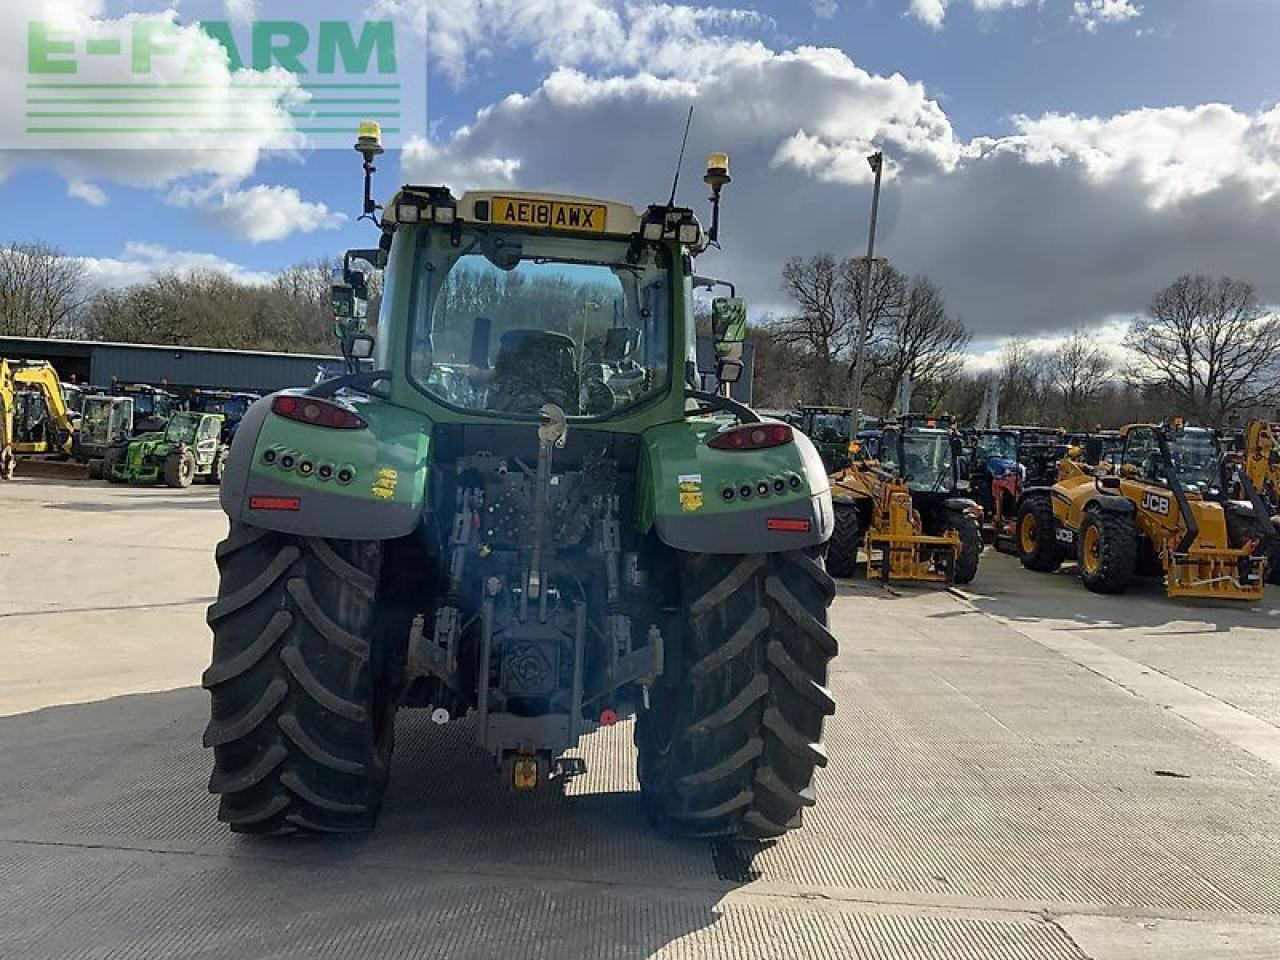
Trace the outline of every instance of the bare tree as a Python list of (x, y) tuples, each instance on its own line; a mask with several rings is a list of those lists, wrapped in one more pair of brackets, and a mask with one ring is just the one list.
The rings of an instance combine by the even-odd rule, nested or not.
[(947, 313), (940, 291), (927, 277), (917, 277), (908, 282), (898, 274), (893, 308), (886, 310), (872, 355), (872, 392), (880, 400), (883, 413), (888, 413), (894, 405), (903, 381), (907, 379), (925, 388), (943, 383), (956, 375), (963, 367), (964, 351), (970, 340), (970, 334), (963, 322)]
[(1111, 364), (1104, 350), (1082, 330), (1076, 328), (1049, 357), (1048, 372), (1052, 384), (1059, 394), (1066, 426), (1073, 430), (1082, 430), (1092, 425), (1089, 421), (1097, 421), (1095, 402), (1108, 383), (1111, 370)]
[(1001, 417), (1006, 423), (1043, 423), (1049, 418), (1051, 393), (1048, 354), (1034, 350), (1023, 338), (1013, 338), (1004, 347), (998, 367)]
[[(842, 402), (851, 390), (853, 359), (859, 329), (864, 277), (855, 258), (837, 259), (827, 253), (807, 258), (791, 258), (783, 268), (783, 288), (798, 304), (800, 312), (772, 323), (770, 333), (780, 343), (809, 357), (809, 400), (816, 402)], [(874, 345), (889, 315), (898, 305), (901, 277), (891, 267), (877, 271), (872, 284), (868, 309), (868, 343)]]
[(82, 268), (76, 259), (66, 257), (54, 248), (42, 243), (22, 244), (12, 243), (0, 249), (0, 334), (35, 337), (48, 337), (73, 333), (80, 311), (87, 299), (82, 279)]
[(1181, 404), (1183, 414), (1214, 424), (1222, 424), (1232, 413), (1275, 401), (1280, 395), (1280, 317), (1264, 314), (1251, 284), (1230, 278), (1183, 275), (1155, 296), (1145, 317), (1135, 320), (1125, 344), (1135, 357), (1126, 373), (1129, 381), (1146, 390), (1165, 393)]

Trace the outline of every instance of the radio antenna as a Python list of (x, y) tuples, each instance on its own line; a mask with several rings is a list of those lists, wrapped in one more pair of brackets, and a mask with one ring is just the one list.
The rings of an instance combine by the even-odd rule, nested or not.
[(673, 181), (668, 207), (674, 207), (681, 170), (687, 145), (695, 105), (691, 104), (689, 109)]

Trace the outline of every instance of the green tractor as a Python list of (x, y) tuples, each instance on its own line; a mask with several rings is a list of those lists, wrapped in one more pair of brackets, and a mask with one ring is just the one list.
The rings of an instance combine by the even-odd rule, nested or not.
[(836, 473), (849, 466), (851, 458), (850, 452), (851, 430), (855, 411), (850, 408), (830, 406), (802, 405), (792, 422), (814, 442), (829, 473)]
[(114, 483), (163, 484), (175, 488), (188, 488), (197, 477), (213, 484), (222, 483), (230, 448), (220, 440), (224, 419), (222, 415), (183, 411), (171, 415), (163, 431), (143, 434), (135, 438), (122, 448), (118, 446), (108, 449), (103, 469), (106, 479)]
[[(503, 788), (525, 792), (581, 772), (584, 761), (562, 757), (587, 733), (632, 717), (643, 803), (654, 826), (682, 835), (773, 837), (799, 825), (803, 809), (814, 804), (813, 771), (827, 762), (821, 730), (836, 704), (825, 685), (836, 642), (826, 624), (835, 586), (819, 559), (834, 522), (826, 472), (812, 443), (786, 423), (764, 419), (726, 395), (741, 371), (746, 312), (741, 299), (717, 298), (711, 311), (720, 386), (714, 393), (697, 388), (692, 260), (717, 239), (685, 208), (502, 191), (454, 194), (444, 187), (405, 186), (383, 211), (379, 249), (350, 252), (333, 297), (349, 373), (305, 389), (284, 390), (254, 403), (239, 425), (220, 495), (231, 531), (215, 552), (222, 582), (209, 614), (214, 658), (202, 681), (213, 701), (203, 743), (214, 751), (210, 790), (220, 795), (219, 816), (233, 831), (272, 834), (363, 830), (373, 826), (388, 781), (398, 708), (422, 708), (439, 725), (467, 718), (478, 748), (494, 756)], [(359, 260), (385, 269), (378, 341), (357, 329), (366, 283)], [(717, 210), (729, 158), (712, 154), (706, 178)], [(636, 365), (640, 387), (600, 367), (611, 352)], [(379, 149), (376, 129), (361, 129), (367, 172)], [(366, 176), (365, 213), (374, 211)]]

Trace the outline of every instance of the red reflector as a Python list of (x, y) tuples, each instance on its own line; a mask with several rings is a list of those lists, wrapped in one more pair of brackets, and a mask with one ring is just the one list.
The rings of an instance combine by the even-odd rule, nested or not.
[(773, 518), (767, 518), (767, 529), (783, 532), (809, 532), (811, 528), (811, 521), (807, 519)]
[(709, 446), (715, 449), (737, 451), (766, 449), (792, 442), (793, 436), (791, 425), (781, 423), (760, 423), (739, 426), (723, 431), (709, 441)]
[(300, 509), (301, 502), (299, 497), (259, 496), (250, 496), (250, 509), (261, 510), (296, 511)]
[(361, 429), (367, 427), (367, 423), (359, 416), (342, 406), (323, 400), (299, 395), (280, 395), (273, 400), (272, 409), (276, 414), (296, 421), (334, 429)]
[(600, 726), (611, 727), (617, 722), (617, 712), (610, 708), (605, 708), (601, 713), (599, 719)]

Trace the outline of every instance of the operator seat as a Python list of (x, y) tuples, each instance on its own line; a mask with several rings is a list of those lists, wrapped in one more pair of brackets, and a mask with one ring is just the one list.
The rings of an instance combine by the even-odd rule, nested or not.
[(489, 408), (495, 411), (524, 414), (537, 414), (542, 405), (549, 403), (558, 405), (569, 414), (578, 414), (579, 390), (575, 341), (565, 334), (538, 329), (515, 329), (503, 334), (500, 341), (489, 396)]

